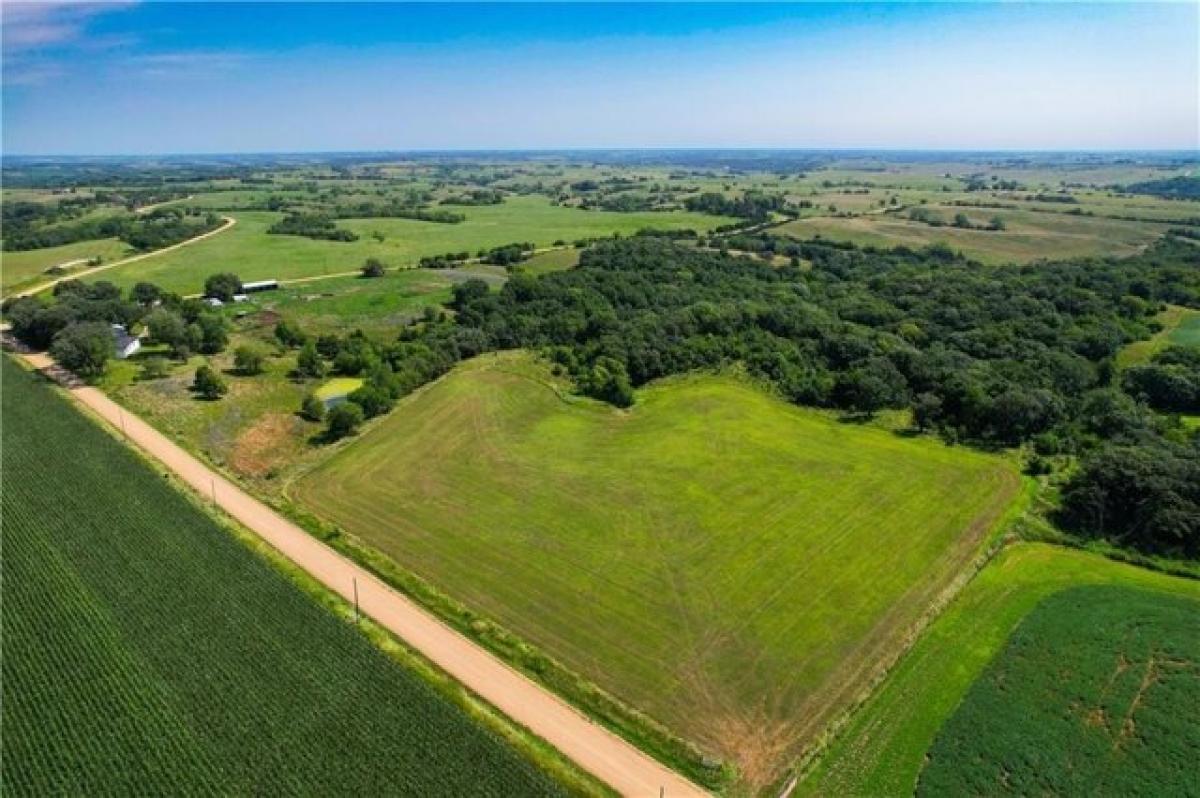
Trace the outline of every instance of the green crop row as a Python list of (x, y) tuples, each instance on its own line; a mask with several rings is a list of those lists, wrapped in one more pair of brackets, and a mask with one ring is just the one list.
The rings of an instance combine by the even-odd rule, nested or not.
[(30, 375), (4, 358), (3, 373), (3, 784), (8, 795), (77, 794), (296, 794), (545, 795), (563, 792), (550, 778), (440, 695), (432, 685), (398, 664), (253, 554), (133, 455)]

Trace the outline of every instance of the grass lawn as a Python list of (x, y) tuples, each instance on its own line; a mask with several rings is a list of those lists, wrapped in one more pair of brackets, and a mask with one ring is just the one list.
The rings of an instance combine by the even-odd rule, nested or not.
[[(133, 253), (132, 249), (116, 238), (77, 242), (60, 246), (23, 251), (0, 253), (0, 290), (6, 292), (52, 279), (54, 275), (45, 274), (46, 269), (62, 264), (99, 256), (106, 261), (114, 261)], [(77, 269), (86, 268), (85, 264), (81, 263), (70, 268)]]
[(905, 795), (913, 793), (926, 755), (946, 720), (951, 717), (972, 685), (1005, 644), (1013, 630), (1043, 598), (1078, 585), (1112, 585), (1158, 591), (1200, 599), (1200, 581), (1171, 577), (1088, 553), (1037, 543), (1023, 543), (1010, 547), (980, 572), (906, 655), (799, 784), (793, 795)]
[(1200, 312), (1192, 309), (1185, 309), (1183, 316), (1168, 336), (1168, 343), (1171, 345), (1200, 347)]
[(974, 552), (1017, 493), (1018, 477), (1006, 460), (870, 427), (839, 423), (828, 415), (788, 405), (733, 377), (698, 376), (665, 381), (640, 391), (636, 408), (626, 412), (561, 393), (543, 364), (520, 352), (477, 358), (404, 400), (395, 411), (290, 487), (295, 499), (440, 588), (505, 625), (619, 697), (740, 768), (744, 782), (760, 788), (860, 690), (878, 661), (899, 645), (912, 625)]
[(1160, 236), (1166, 229), (1163, 225), (1060, 214), (929, 205), (924, 207), (950, 221), (958, 211), (965, 213), (976, 222), (985, 222), (995, 215), (1003, 218), (1008, 228), (1003, 231), (966, 230), (949, 227), (935, 227), (907, 219), (904, 214), (861, 216), (850, 218), (817, 217), (798, 220), (772, 229), (776, 232), (806, 239), (819, 235), (830, 240), (847, 241), (864, 246), (892, 247), (902, 245), (916, 248), (942, 242), (970, 257), (986, 263), (1027, 262), (1043, 258), (1060, 259), (1080, 256), (1131, 255)]
[(347, 395), (362, 386), (364, 379), (357, 377), (334, 377), (326, 381), (313, 391), (316, 398), (324, 402)]
[(1196, 756), (1200, 746), (1200, 600), (1114, 586), (1084, 586), (1063, 591), (1042, 601), (1019, 625), (940, 732), (920, 777), (917, 795), (1183, 795), (1196, 786)]
[(573, 248), (556, 249), (536, 254), (519, 265), (520, 269), (532, 275), (537, 275), (574, 268), (579, 262), (581, 251)]
[(4, 522), (2, 752), (5, 795), (378, 795), (553, 795), (566, 793), (490, 729), (480, 725), (440, 689), (372, 644), (362, 633), (248, 548), (112, 436), (103, 431), (40, 380), (3, 359), (3, 512)]
[(1120, 351), (1117, 356), (1117, 364), (1123, 368), (1148, 362), (1155, 354), (1171, 345), (1186, 346), (1200, 346), (1200, 311), (1180, 306), (1169, 306), (1156, 317), (1162, 326), (1161, 330), (1150, 338), (1130, 344)]
[[(631, 234), (645, 227), (706, 230), (731, 221), (725, 218), (686, 212), (656, 213), (616, 213), (581, 210), (551, 205), (543, 196), (512, 197), (501, 205), (459, 208), (469, 219), (457, 225), (388, 218), (339, 220), (338, 225), (361, 235), (354, 243), (321, 241), (299, 236), (269, 235), (265, 230), (283, 214), (267, 212), (234, 212), (239, 223), (232, 229), (203, 242), (110, 271), (104, 277), (125, 287), (144, 279), (185, 295), (200, 291), (207, 275), (230, 270), (245, 280), (297, 278), (357, 270), (367, 257), (378, 257), (389, 266), (413, 265), (423, 256), (484, 248), (527, 240), (544, 247), (556, 241), (614, 234)], [(381, 242), (372, 233), (384, 236)]]

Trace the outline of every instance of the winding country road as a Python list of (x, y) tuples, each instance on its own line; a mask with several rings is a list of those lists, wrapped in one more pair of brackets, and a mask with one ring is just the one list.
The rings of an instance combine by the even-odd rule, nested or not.
[[(95, 387), (70, 387), (71, 396), (125, 435), (126, 439), (154, 458), (327, 587), (350, 602), (357, 598), (360, 610), (522, 726), (540, 736), (584, 769), (622, 794), (649, 798), (706, 795), (700, 788), (588, 718), (549, 691), (525, 677), (470, 640), (453, 630), (360, 566), (322, 543), (212, 470), (134, 414), (128, 412)], [(56, 364), (44, 354), (25, 354), (24, 359), (40, 371)]]
[(100, 265), (74, 273), (61, 276), (34, 286), (12, 293), (12, 297), (32, 296), (48, 289), (63, 281), (81, 279), (109, 269), (161, 255), (201, 241), (224, 232), (228, 230), (238, 223), (233, 216), (223, 216), (224, 223), (219, 227), (194, 237), (172, 245)]

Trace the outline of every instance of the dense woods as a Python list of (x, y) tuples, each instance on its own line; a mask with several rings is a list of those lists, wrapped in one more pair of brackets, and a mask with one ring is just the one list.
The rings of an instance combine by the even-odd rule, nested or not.
[(1200, 199), (1200, 177), (1178, 176), (1171, 178), (1139, 182), (1127, 185), (1123, 188), (1128, 193), (1149, 195), (1173, 199)]

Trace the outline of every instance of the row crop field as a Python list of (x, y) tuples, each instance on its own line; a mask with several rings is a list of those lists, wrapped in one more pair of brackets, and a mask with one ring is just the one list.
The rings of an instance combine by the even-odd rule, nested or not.
[(762, 788), (859, 688), (964, 564), (1014, 498), (1018, 477), (1006, 460), (870, 427), (841, 423), (825, 414), (792, 406), (735, 377), (699, 376), (666, 381), (640, 390), (637, 407), (628, 412), (566, 394), (542, 362), (520, 352), (478, 357), (402, 402), (395, 412), (295, 483), (291, 492), (304, 507), (535, 644), (545, 652), (738, 768), (745, 783)]
[(3, 358), (3, 381), (3, 786), (6, 795), (193, 794), (271, 794), (552, 795), (563, 791), (496, 735), (478, 724), (428, 682), (376, 647), (221, 527), (117, 441), (72, 408), (36, 377)]
[[(1188, 599), (1191, 612), (1186, 615), (1194, 652), (1200, 581), (1168, 576), (1085, 552), (1038, 543), (1023, 543), (1010, 546), (976, 576), (905, 656), (799, 782), (793, 795), (910, 795), (916, 788), (927, 755), (944, 725), (953, 716), (978, 679), (1005, 646), (1016, 627), (1046, 598), (1082, 586), (1109, 586)], [(1053, 664), (1051, 674), (1010, 680), (1007, 701), (1031, 700), (1024, 689), (1043, 690), (1046, 677), (1068, 675)], [(963, 769), (1001, 761), (1004, 753), (999, 747), (962, 764)], [(1073, 688), (1070, 695), (1056, 694), (1042, 712), (1065, 711), (1064, 704), (1084, 694)], [(1067, 662), (1070, 635), (1060, 636), (1063, 671), (1073, 670)], [(1063, 794), (1046, 784), (1034, 788), (1025, 783), (1024, 793)], [(1002, 785), (993, 782), (990, 789), (949, 790), (955, 794), (995, 793)], [(1096, 788), (1080, 794), (1118, 794), (1129, 791)], [(1026, 733), (1037, 734), (1036, 715), (1031, 709)], [(1102, 664), (1111, 672), (1116, 651), (1106, 654)], [(1085, 685), (1085, 692), (1096, 693), (1095, 682)], [(1167, 794), (1169, 788), (1141, 792)], [(1053, 764), (1065, 767), (1065, 758)]]
[(588, 211), (552, 205), (544, 196), (514, 197), (499, 205), (462, 208), (466, 221), (452, 224), (394, 218), (344, 219), (338, 225), (361, 236), (354, 242), (316, 240), (301, 236), (267, 234), (267, 229), (283, 215), (264, 211), (234, 212), (239, 225), (222, 234), (195, 245), (113, 270), (105, 278), (126, 287), (144, 279), (167, 289), (188, 295), (200, 291), (207, 275), (231, 270), (245, 280), (300, 278), (354, 271), (369, 257), (379, 258), (390, 266), (414, 265), (421, 257), (486, 248), (527, 241), (545, 247), (556, 241), (634, 233), (643, 228), (707, 230), (732, 220), (726, 218), (691, 212), (652, 212), (630, 213)]
[(919, 781), (918, 795), (1043, 794), (1072, 795), (1183, 795), (1196, 786), (1196, 759), (1200, 744), (1200, 600), (1112, 586), (1077, 587), (1047, 598), (1025, 618), (940, 732)]

